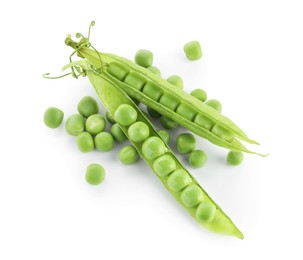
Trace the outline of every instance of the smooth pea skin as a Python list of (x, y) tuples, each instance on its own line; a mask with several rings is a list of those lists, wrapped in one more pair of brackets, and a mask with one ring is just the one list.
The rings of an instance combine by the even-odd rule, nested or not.
[(61, 124), (63, 120), (64, 114), (61, 110), (55, 107), (50, 107), (45, 111), (44, 116), (44, 121), (45, 125), (49, 127), (50, 128), (58, 128)]
[(204, 196), (203, 192), (199, 186), (195, 184), (191, 184), (185, 188), (181, 193), (181, 200), (185, 206), (191, 208), (195, 207), (202, 201)]
[(106, 132), (102, 132), (96, 135), (94, 140), (96, 149), (104, 152), (112, 150), (114, 146), (114, 141), (113, 137), (110, 133)]
[(133, 164), (138, 161), (139, 157), (139, 155), (137, 151), (134, 146), (130, 145), (128, 146), (126, 146), (120, 150), (119, 154), (119, 158), (122, 163), (128, 165)]
[(164, 130), (159, 130), (157, 131), (161, 138), (163, 139), (166, 144), (169, 144), (170, 142), (170, 133)]
[(128, 126), (132, 124), (136, 121), (137, 117), (137, 113), (135, 109), (131, 106), (126, 104), (121, 104), (116, 110), (114, 114), (114, 118), (116, 121), (118, 123), (123, 126)]
[(114, 119), (109, 112), (106, 112), (106, 117), (107, 121), (111, 123), (111, 124), (115, 124), (116, 123)]
[(183, 89), (184, 85), (183, 83), (183, 79), (179, 76), (177, 75), (174, 75), (170, 76), (168, 79), (167, 77), (167, 81), (174, 85), (175, 86), (181, 89)]
[(105, 176), (105, 170), (101, 165), (93, 163), (95, 164), (89, 164), (86, 170), (86, 180), (89, 184), (93, 185), (97, 185), (101, 183), (104, 180)]
[(147, 67), (147, 70), (151, 71), (152, 73), (160, 77), (161, 76), (161, 72), (160, 71), (157, 67), (153, 66), (149, 66), (151, 67)]
[(135, 63), (141, 66), (146, 68), (152, 66), (153, 60), (153, 53), (147, 50), (141, 49), (137, 51), (135, 55)]
[(177, 170), (176, 170), (169, 176), (167, 180), (167, 184), (169, 188), (176, 192), (180, 191), (190, 184), (192, 181), (192, 180), (187, 172), (183, 169), (179, 169)]
[(66, 122), (65, 128), (68, 134), (76, 136), (82, 132), (84, 131), (85, 127), (85, 120), (83, 116), (79, 114), (74, 114), (70, 116), (69, 116)]
[(173, 158), (169, 155), (166, 154), (159, 157), (155, 160), (153, 164), (153, 168), (157, 175), (161, 177), (164, 177), (168, 175), (176, 169), (176, 164)]
[(222, 112), (222, 106), (221, 104), (218, 100), (212, 99), (209, 100), (204, 103), (206, 104), (214, 109), (220, 113)]
[(114, 138), (117, 142), (123, 142), (127, 140), (127, 137), (121, 128), (117, 123), (116, 123), (112, 125), (111, 129), (111, 133)]
[(103, 115), (99, 114), (96, 114), (89, 116), (87, 120), (86, 119), (85, 127), (86, 131), (93, 135), (95, 135), (101, 132), (105, 129), (106, 125), (106, 121)]
[(181, 134), (177, 137), (176, 142), (177, 149), (179, 153), (184, 154), (192, 152), (196, 147), (196, 140), (194, 136), (192, 134), (188, 133), (184, 133), (182, 134)]
[(93, 138), (90, 133), (86, 132), (81, 132), (77, 137), (77, 141), (76, 139), (78, 149), (82, 152), (89, 152), (93, 150), (94, 148), (94, 142)]
[(185, 53), (187, 58), (192, 61), (200, 59), (202, 56), (202, 52), (200, 44), (198, 41), (192, 41), (185, 44), (183, 49)]
[(200, 168), (204, 166), (207, 161), (207, 156), (205, 152), (201, 150), (195, 150), (191, 152), (189, 156), (189, 163), (192, 168)]
[(149, 137), (150, 133), (149, 127), (144, 123), (142, 122), (136, 122), (130, 126), (128, 130), (128, 135), (131, 141), (136, 142), (141, 142), (145, 140)]
[(228, 155), (227, 156), (227, 162), (228, 164), (236, 166), (242, 163), (244, 157), (243, 152), (237, 151), (229, 151)]
[(79, 113), (86, 118), (87, 118), (91, 115), (96, 114), (98, 113), (99, 107), (96, 101), (93, 97), (87, 96), (83, 98), (82, 98), (79, 103), (77, 107)]
[(198, 99), (199, 100), (203, 102), (205, 102), (207, 99), (207, 94), (204, 90), (200, 89), (196, 89), (194, 90), (189, 94), (191, 95)]
[(167, 117), (163, 116), (160, 118), (160, 122), (161, 124), (165, 129), (172, 130), (178, 127), (178, 124), (174, 121)]
[(149, 138), (145, 140), (142, 146), (142, 152), (145, 157), (149, 160), (153, 160), (162, 155), (166, 152), (166, 147), (163, 141), (158, 137), (149, 137)]
[(196, 216), (197, 220), (201, 223), (206, 224), (211, 223), (214, 218), (216, 213), (216, 209), (215, 205), (212, 204), (208, 202), (202, 202), (198, 207), (196, 212)]

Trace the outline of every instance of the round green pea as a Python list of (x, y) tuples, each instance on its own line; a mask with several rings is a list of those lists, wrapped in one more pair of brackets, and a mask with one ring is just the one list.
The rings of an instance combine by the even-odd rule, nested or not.
[(123, 142), (127, 140), (127, 137), (121, 128), (117, 123), (116, 123), (112, 125), (111, 129), (111, 133), (114, 138), (117, 142)]
[(49, 127), (50, 128), (58, 128), (61, 124), (63, 120), (64, 114), (61, 110), (55, 107), (49, 107), (44, 113), (44, 121), (45, 125)]
[(123, 126), (128, 126), (132, 124), (136, 121), (137, 117), (137, 111), (131, 106), (127, 104), (121, 104), (116, 110), (114, 114), (114, 118), (116, 121), (118, 123)]
[(91, 115), (96, 114), (98, 113), (99, 107), (96, 101), (93, 97), (89, 96), (85, 96), (87, 97), (82, 98), (79, 103), (77, 107), (79, 113), (86, 118), (87, 118)]
[(164, 130), (159, 130), (157, 131), (161, 138), (163, 139), (166, 144), (169, 144), (170, 142), (170, 133)]
[(131, 145), (127, 146), (126, 146), (120, 150), (119, 154), (119, 158), (122, 163), (127, 165), (132, 164), (138, 161), (139, 157), (137, 150)]
[(220, 113), (222, 112), (222, 106), (221, 104), (218, 100), (212, 99), (209, 100), (204, 103), (206, 104), (214, 109)]
[(203, 102), (205, 102), (207, 99), (207, 94), (204, 90), (200, 89), (196, 89), (194, 90), (189, 94), (191, 95), (198, 99), (199, 100)]
[(183, 83), (183, 79), (179, 76), (177, 75), (174, 75), (170, 76), (168, 79), (167, 77), (167, 81), (174, 85), (175, 86), (181, 89), (183, 89), (184, 85)]
[(109, 112), (106, 112), (106, 117), (107, 121), (111, 123), (111, 124), (115, 124), (116, 122)]
[(74, 115), (69, 116), (66, 122), (65, 127), (66, 130), (68, 134), (76, 136), (79, 134), (84, 131), (85, 127), (85, 120), (83, 116), (79, 114), (72, 114)]
[(209, 202), (202, 202), (198, 207), (196, 213), (196, 217), (199, 222), (205, 224), (212, 222), (215, 217), (216, 213), (216, 206), (212, 204)]
[(177, 169), (168, 177), (167, 182), (168, 187), (174, 191), (178, 192), (179, 191), (180, 191), (190, 184), (192, 181), (192, 180), (187, 172), (183, 169)]
[(179, 153), (184, 154), (192, 152), (196, 147), (196, 140), (194, 136), (192, 134), (188, 133), (184, 133), (182, 134), (181, 134), (177, 137), (176, 142), (177, 149)]
[(106, 121), (103, 115), (99, 114), (95, 114), (90, 116), (89, 116), (86, 121), (85, 126), (86, 131), (93, 135), (95, 135), (101, 132), (105, 129), (106, 125)]
[(141, 66), (146, 68), (152, 66), (153, 60), (153, 53), (151, 51), (143, 49), (141, 49), (137, 51), (135, 55), (135, 63)]
[(86, 132), (83, 132), (78, 135), (76, 140), (78, 148), (81, 152), (89, 152), (93, 150), (94, 148), (94, 142), (93, 138), (90, 133)]
[(105, 170), (101, 165), (93, 163), (87, 166), (86, 173), (85, 177), (87, 182), (92, 185), (97, 185), (101, 183), (104, 180), (105, 176)]
[(149, 160), (153, 160), (162, 155), (166, 152), (166, 147), (163, 141), (158, 137), (149, 137), (149, 138), (145, 140), (142, 146), (142, 152), (145, 157)]
[(168, 118), (164, 116), (163, 115), (160, 119), (160, 122), (161, 124), (165, 129), (172, 130), (178, 127), (178, 124), (174, 121), (169, 118)]
[(191, 184), (185, 188), (181, 193), (181, 200), (186, 207), (192, 208), (196, 206), (202, 201), (204, 196), (203, 192), (199, 186), (195, 184)]
[(189, 156), (189, 163), (192, 168), (200, 168), (204, 166), (207, 161), (207, 156), (205, 152), (201, 150), (195, 150), (191, 152)]
[(149, 137), (150, 133), (149, 127), (145, 123), (141, 122), (135, 122), (135, 123), (131, 125), (128, 129), (128, 135), (131, 141), (136, 142), (141, 142), (145, 140)]
[(183, 49), (185, 53), (187, 58), (192, 61), (200, 59), (202, 56), (202, 52), (200, 44), (198, 41), (192, 41), (185, 44)]
[(161, 76), (161, 72), (160, 71), (157, 67), (153, 66), (149, 66), (151, 67), (147, 67), (147, 70), (151, 71), (152, 73), (160, 77)]
[(241, 164), (244, 158), (244, 156), (243, 152), (237, 151), (229, 151), (227, 157), (227, 163), (231, 165), (237, 166), (237, 165)]
[(155, 110), (149, 107), (147, 107), (147, 111), (149, 115), (153, 118), (157, 119), (161, 117), (161, 114)]
[(110, 133), (106, 132), (102, 132), (96, 135), (94, 140), (96, 149), (104, 152), (112, 150), (114, 146), (114, 141), (113, 137)]
[(157, 175), (161, 177), (164, 177), (168, 175), (176, 169), (176, 164), (173, 158), (169, 155), (166, 154), (159, 157), (155, 160), (153, 164), (153, 168)]

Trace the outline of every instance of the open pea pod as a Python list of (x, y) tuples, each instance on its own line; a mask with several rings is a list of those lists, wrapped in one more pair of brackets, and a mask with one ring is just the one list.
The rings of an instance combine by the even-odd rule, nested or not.
[(65, 41), (67, 45), (73, 47), (77, 52), (78, 56), (88, 61), (95, 70), (114, 83), (128, 95), (176, 122), (180, 125), (215, 144), (229, 149), (262, 155), (251, 151), (244, 146), (238, 139), (245, 141), (252, 144), (258, 144), (257, 142), (250, 139), (247, 136), (240, 128), (229, 119), (207, 105), (185, 92), (181, 89), (177, 88), (170, 83), (146, 69), (122, 57), (111, 54), (101, 53), (84, 45), (85, 39), (83, 39), (78, 43), (75, 42), (68, 36)]
[[(101, 101), (109, 113), (113, 116), (118, 107), (123, 104), (127, 104), (133, 107), (137, 113), (137, 121), (143, 122), (149, 127), (150, 133), (150, 137), (143, 142), (132, 142), (134, 146), (141, 156), (156, 174), (165, 187), (174, 197), (189, 213), (193, 217), (203, 226), (209, 230), (218, 233), (234, 236), (243, 239), (244, 237), (240, 230), (234, 224), (231, 220), (203, 189), (194, 178), (178, 160), (170, 149), (161, 138), (151, 123), (143, 113), (125, 92), (106, 76), (90, 69), (86, 69), (86, 73), (91, 83), (95, 89)], [(157, 140), (159, 145), (163, 147), (162, 154), (155, 158), (148, 157), (144, 152), (144, 144), (151, 138)], [(171, 172), (160, 172), (156, 169), (155, 164), (158, 159), (168, 160), (174, 166)], [(128, 136), (128, 126), (119, 125), (125, 134)]]

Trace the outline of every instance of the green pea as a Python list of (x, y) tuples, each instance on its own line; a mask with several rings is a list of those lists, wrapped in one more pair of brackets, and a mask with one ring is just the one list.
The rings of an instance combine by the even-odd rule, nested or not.
[(145, 157), (149, 160), (153, 160), (162, 155), (166, 152), (166, 147), (163, 141), (158, 137), (149, 137), (149, 138), (145, 140), (142, 146), (142, 152)]
[(160, 119), (160, 122), (161, 124), (165, 129), (172, 130), (178, 127), (178, 124), (174, 121), (169, 118), (168, 118), (164, 116), (163, 115)]
[(159, 130), (157, 131), (161, 138), (163, 139), (166, 144), (169, 144), (170, 142), (170, 133), (164, 130)]
[(130, 126), (128, 130), (128, 135), (131, 141), (136, 142), (141, 142), (145, 140), (149, 137), (150, 133), (149, 127), (144, 123), (142, 122), (136, 122)]
[(133, 71), (129, 73), (124, 80), (125, 83), (131, 86), (140, 91), (142, 91), (141, 90), (145, 84), (146, 83), (146, 79), (141, 75)]
[(180, 102), (176, 97), (168, 93), (166, 93), (162, 95), (159, 101), (159, 103), (172, 110), (175, 111), (178, 106), (179, 106)]
[(161, 72), (160, 71), (157, 67), (153, 66), (149, 66), (151, 67), (147, 67), (147, 70), (151, 71), (152, 73), (160, 77), (161, 76)]
[(55, 107), (49, 107), (44, 113), (44, 121), (45, 125), (49, 127), (50, 128), (58, 128), (61, 124), (63, 120), (64, 114), (61, 110)]
[(151, 51), (143, 49), (141, 49), (137, 51), (135, 55), (135, 63), (141, 66), (146, 68), (152, 66), (153, 60), (153, 53)]
[(115, 124), (116, 122), (109, 112), (106, 112), (106, 117), (107, 121), (111, 123), (111, 124)]
[(177, 108), (176, 113), (180, 115), (188, 120), (192, 122), (197, 114), (197, 113), (194, 108), (195, 107), (192, 107), (188, 105), (184, 104), (180, 104)]
[(95, 135), (101, 132), (105, 129), (106, 123), (106, 121), (103, 115), (99, 114), (95, 114), (90, 116), (89, 116), (85, 123), (85, 127), (86, 131), (93, 135)]
[(200, 59), (202, 56), (202, 52), (200, 44), (198, 41), (193, 41), (186, 43), (183, 48), (187, 58), (192, 61)]
[(101, 183), (104, 180), (105, 176), (105, 170), (101, 165), (93, 163), (93, 164), (88, 165), (87, 169), (86, 170), (86, 180), (89, 184), (93, 185), (97, 185)]
[(195, 184), (191, 184), (185, 188), (181, 193), (181, 200), (185, 206), (191, 208), (195, 207), (202, 201), (204, 196), (203, 192), (199, 186)]
[(119, 158), (122, 163), (127, 165), (132, 164), (138, 161), (139, 157), (139, 155), (137, 151), (134, 146), (130, 145), (128, 146), (126, 146), (120, 150), (119, 154)]
[(149, 107), (147, 107), (147, 111), (149, 115), (153, 118), (157, 119), (161, 117), (161, 114), (159, 113), (155, 110)]
[(200, 168), (204, 166), (207, 161), (207, 156), (205, 152), (201, 150), (195, 150), (191, 152), (189, 156), (189, 163), (192, 168)]
[(129, 69), (125, 66), (117, 62), (112, 62), (108, 64), (107, 72), (117, 79), (121, 81), (123, 81), (129, 72)]
[(135, 109), (131, 106), (127, 104), (121, 104), (116, 110), (114, 114), (114, 118), (116, 121), (118, 123), (123, 126), (128, 126), (135, 122), (137, 118), (137, 113)]
[(229, 151), (227, 156), (227, 160), (228, 164), (236, 166), (242, 163), (242, 162), (244, 158), (243, 152), (237, 151)]
[(127, 140), (128, 139), (124, 132), (122, 130), (120, 126), (116, 123), (112, 125), (111, 129), (111, 133), (114, 138), (117, 142), (123, 142)]
[(184, 85), (183, 83), (183, 79), (179, 76), (177, 75), (173, 75), (167, 78), (168, 83), (169, 82), (175, 86), (181, 89), (183, 89)]
[(163, 93), (163, 90), (156, 84), (152, 82), (147, 82), (142, 91), (143, 93), (151, 99), (155, 101), (158, 101)]
[(194, 136), (192, 134), (188, 133), (184, 133), (182, 134), (181, 134), (177, 137), (176, 142), (177, 149), (179, 153), (184, 154), (192, 152), (196, 147), (196, 140)]
[(82, 132), (84, 131), (85, 125), (85, 120), (83, 116), (79, 114), (74, 114), (70, 116), (69, 116), (66, 122), (65, 128), (68, 134), (76, 136)]
[(212, 127), (211, 132), (216, 135), (222, 139), (228, 141), (226, 142), (230, 142), (233, 141), (234, 137), (233, 133), (230, 131), (221, 126), (221, 125), (216, 124)]
[(77, 107), (78, 111), (83, 117), (87, 118), (91, 115), (96, 114), (98, 113), (99, 107), (96, 101), (93, 97), (87, 96), (83, 98), (82, 98), (79, 103)]
[(77, 140), (76, 140), (78, 148), (80, 151), (85, 153), (88, 152), (92, 151), (94, 148), (94, 141), (90, 133), (86, 132), (82, 132), (77, 136)]
[(205, 102), (207, 99), (207, 94), (204, 90), (200, 89), (196, 89), (194, 90), (189, 94), (191, 95), (198, 99), (199, 100), (203, 102)]
[(202, 202), (198, 207), (196, 213), (196, 217), (199, 222), (204, 224), (208, 224), (208, 223), (212, 222), (215, 217), (216, 213), (216, 206), (208, 202)]
[(96, 149), (104, 152), (112, 150), (114, 146), (114, 141), (113, 137), (110, 133), (106, 132), (102, 132), (96, 135), (94, 140)]
[(153, 164), (153, 168), (157, 175), (161, 177), (164, 177), (168, 175), (176, 169), (176, 164), (173, 158), (169, 155), (166, 155), (166, 154), (159, 157), (155, 160)]
[(197, 114), (194, 120), (194, 124), (195, 123), (200, 126), (208, 130), (211, 130), (214, 125), (214, 122), (208, 118), (201, 114)]
[(192, 180), (187, 172), (183, 169), (177, 169), (168, 177), (167, 182), (168, 187), (174, 191), (178, 192), (179, 191), (180, 191), (190, 184), (192, 181)]
[(204, 103), (206, 104), (214, 109), (220, 113), (222, 112), (222, 106), (221, 104), (218, 100), (212, 99), (209, 100)]

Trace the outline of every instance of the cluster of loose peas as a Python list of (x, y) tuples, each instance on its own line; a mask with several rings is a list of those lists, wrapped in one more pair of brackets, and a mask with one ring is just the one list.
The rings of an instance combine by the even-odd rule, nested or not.
[[(118, 124), (128, 127), (128, 135), (131, 142), (143, 142), (142, 147), (142, 152), (146, 158), (153, 160), (154, 169), (157, 174), (162, 177), (174, 172), (168, 180), (168, 184), (173, 190), (177, 190), (181, 187), (173, 187), (178, 183), (175, 179), (185, 179), (183, 185), (187, 185), (186, 179), (182, 170), (175, 169), (176, 167), (174, 160), (165, 154), (166, 148), (163, 141), (168, 145), (170, 141), (170, 133), (165, 130), (157, 130), (163, 140), (154, 136), (150, 136), (150, 131), (148, 126), (144, 122), (137, 121), (137, 113), (135, 109), (129, 105), (123, 104), (118, 107), (113, 117), (107, 112), (105, 117), (99, 113), (99, 106), (95, 99), (89, 96), (85, 96), (79, 103), (77, 107), (79, 113), (69, 116), (66, 121), (65, 128), (67, 133), (76, 137), (77, 147), (82, 152), (89, 152), (95, 149), (104, 152), (112, 150), (115, 142), (123, 142), (128, 139)], [(182, 133), (176, 139), (176, 145), (177, 151), (181, 154), (188, 154), (188, 160), (191, 167), (196, 168), (200, 168), (204, 166), (207, 161), (207, 156), (204, 151), (196, 149), (196, 140), (193, 134), (189, 133)], [(156, 67), (152, 65), (153, 61), (153, 53), (147, 50), (139, 50), (135, 56), (135, 62), (139, 65), (146, 68), (155, 74), (161, 76), (160, 70)], [(49, 107), (44, 114), (44, 123), (51, 128), (56, 128), (60, 126), (63, 120), (64, 114), (62, 110), (54, 107)], [(86, 179), (88, 183), (95, 185), (101, 183), (105, 176), (105, 170), (101, 165), (93, 163), (88, 166), (86, 172)], [(133, 145), (127, 145), (120, 150), (119, 155), (120, 161), (125, 164), (132, 164), (139, 160), (139, 154)], [(170, 130), (174, 129), (178, 127), (177, 123), (170, 119), (163, 116), (151, 108), (147, 107), (147, 113), (144, 114), (149, 118), (159, 119), (160, 123), (165, 129)], [(195, 89), (190, 94), (196, 98), (219, 112), (222, 110), (222, 104), (217, 100), (213, 99), (207, 100), (207, 93), (201, 89)], [(196, 41), (187, 43), (184, 47), (184, 51), (188, 59), (193, 60), (201, 59), (202, 53), (200, 44)], [(235, 151), (230, 151), (227, 156), (227, 162), (232, 165), (239, 165), (243, 159), (243, 153)], [(173, 75), (167, 78), (168, 82), (177, 87), (183, 89), (184, 85), (181, 77), (177, 75)], [(105, 131), (106, 124), (106, 120), (112, 124), (110, 132)], [(133, 100), (138, 104), (137, 100)]]

